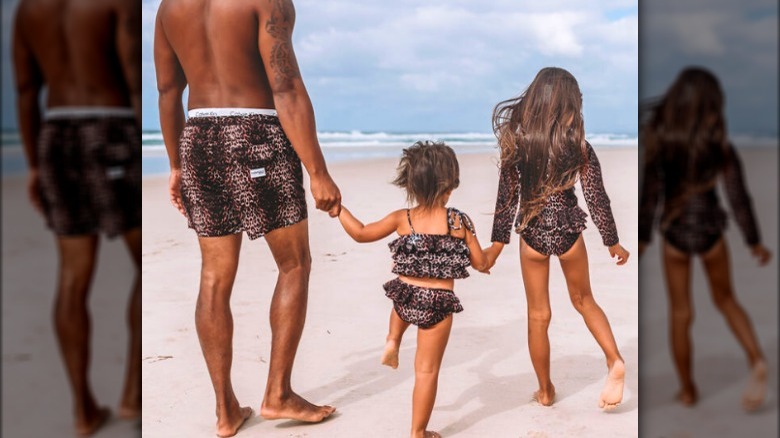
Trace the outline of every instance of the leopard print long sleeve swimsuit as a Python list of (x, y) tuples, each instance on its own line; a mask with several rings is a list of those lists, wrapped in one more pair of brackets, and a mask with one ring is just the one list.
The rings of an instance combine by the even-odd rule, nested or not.
[[(541, 212), (523, 229), (515, 229), (526, 243), (535, 250), (546, 255), (561, 255), (570, 249), (586, 227), (586, 214), (578, 205), (574, 186), (550, 196)], [(586, 143), (587, 159), (586, 164), (580, 176), (584, 197), (592, 218), (600, 233), (604, 246), (611, 246), (620, 242), (610, 205), (610, 201), (604, 189), (600, 164), (591, 144)], [(518, 166), (502, 166), (500, 176), (491, 240), (495, 242), (509, 243), (512, 229), (522, 222), (522, 212), (519, 206), (519, 182), (522, 169)]]
[[(645, 170), (640, 201), (639, 220), (639, 242), (650, 242), (659, 204), (663, 204), (660, 222), (660, 229), (666, 241), (675, 248), (689, 254), (700, 254), (708, 251), (719, 241), (727, 225), (726, 213), (720, 206), (719, 200), (714, 186), (706, 191), (692, 195), (686, 202), (682, 211), (674, 212), (665, 202), (673, 197), (677, 188), (664, 184), (663, 171), (655, 166)], [(725, 191), (738, 224), (748, 245), (754, 245), (760, 242), (759, 230), (755, 217), (750, 196), (745, 185), (741, 163), (733, 147), (729, 145), (722, 174)]]
[[(411, 234), (401, 236), (389, 243), (394, 264), (392, 270), (394, 274), (417, 278), (460, 279), (470, 276), (466, 268), (470, 265), (470, 251), (464, 239), (457, 238), (451, 234), (451, 230), (458, 230), (463, 227), (474, 235), (473, 224), (467, 215), (453, 208), (447, 208), (448, 234), (417, 234), (412, 225), (409, 209), (407, 213)], [(395, 311), (402, 320), (422, 328), (432, 327), (453, 313), (461, 312), (463, 308), (458, 298), (452, 290), (422, 287), (409, 284), (396, 277), (383, 285), (387, 297), (393, 301)]]

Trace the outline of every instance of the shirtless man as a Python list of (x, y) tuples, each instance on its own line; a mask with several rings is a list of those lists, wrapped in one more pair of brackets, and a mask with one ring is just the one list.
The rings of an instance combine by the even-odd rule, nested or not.
[[(265, 236), (279, 270), (270, 313), (272, 336), (270, 368), (260, 414), (267, 419), (292, 419), (318, 423), (333, 413), (334, 407), (313, 405), (292, 391), (291, 373), (306, 314), (310, 263), (307, 214), (301, 162), (308, 172), (316, 207), (336, 217), (340, 208), (340, 193), (329, 174), (317, 139), (312, 105), (302, 81), (291, 42), (295, 13), (291, 0), (162, 0), (156, 19), (154, 49), (162, 132), (171, 167), (169, 190), (172, 202), (198, 234), (202, 258), (200, 289), (196, 309), (196, 327), (216, 396), (217, 435), (233, 436), (253, 411), (239, 404), (231, 385), (232, 341), (233, 324), (229, 301), (236, 272), (243, 231), (252, 239)], [(187, 85), (189, 117), (185, 125), (182, 95)]]
[[(140, 2), (132, 0), (22, 0), (17, 11), (13, 36), (13, 51), (20, 129), (29, 169), (28, 196), (56, 235), (59, 263), (54, 316), (57, 338), (73, 394), (76, 432), (82, 435), (91, 435), (103, 425), (109, 414), (108, 409), (99, 406), (92, 392), (88, 377), (90, 358), (90, 318), (87, 303), (101, 231), (111, 237), (122, 235), (136, 267), (136, 274), (128, 307), (129, 343), (124, 387), (119, 406), (119, 416), (136, 420), (141, 414), (141, 318), (140, 295), (141, 223), (140, 97), (141, 93), (140, 58)], [(44, 85), (47, 89), (45, 115), (40, 108), (39, 98)]]

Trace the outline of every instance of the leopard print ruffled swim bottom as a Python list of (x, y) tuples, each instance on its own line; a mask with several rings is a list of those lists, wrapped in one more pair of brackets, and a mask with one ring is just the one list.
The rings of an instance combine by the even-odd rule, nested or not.
[(307, 218), (307, 211), (301, 162), (284, 132), (276, 116), (250, 113), (243, 114), (239, 111), (233, 115), (190, 115), (179, 141), (180, 156), (182, 168), (181, 194), (189, 225), (202, 237), (214, 237), (246, 232), (250, 239), (256, 239), (276, 229), (293, 225)]
[(412, 285), (397, 278), (383, 284), (386, 296), (393, 301), (395, 310), (399, 317), (404, 321), (422, 328), (429, 328), (440, 322), (453, 313), (460, 313), (463, 309), (459, 300), (452, 290), (429, 288)]

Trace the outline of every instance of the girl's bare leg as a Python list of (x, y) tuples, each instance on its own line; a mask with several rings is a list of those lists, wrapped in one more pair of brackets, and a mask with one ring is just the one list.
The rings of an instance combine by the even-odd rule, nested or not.
[(616, 407), (622, 399), (625, 370), (624, 362), (619, 352), (609, 323), (605, 314), (593, 297), (589, 277), (588, 256), (582, 235), (566, 253), (558, 257), (567, 283), (571, 301), (576, 310), (581, 314), (589, 330), (605, 354), (608, 373), (606, 384), (600, 396), (599, 407), (610, 409)]
[(394, 309), (391, 310), (389, 328), (389, 332), (386, 339), (385, 349), (382, 356), (381, 363), (394, 369), (398, 367), (399, 360), (398, 362), (399, 351), (403, 335), (410, 324), (402, 320), (398, 315)]
[(415, 383), (413, 392), (412, 411), (412, 421), (411, 438), (427, 438), (438, 435), (434, 432), (429, 432), (425, 430), (428, 424), (436, 397), (439, 371), (452, 326), (453, 318), (451, 314), (441, 322), (430, 328), (418, 330), (416, 355), (415, 360)]
[(751, 379), (743, 395), (743, 405), (746, 410), (754, 410), (763, 403), (766, 392), (767, 366), (757, 338), (748, 315), (736, 299), (732, 286), (728, 250), (725, 242), (722, 238), (712, 249), (703, 255), (702, 262), (708, 277), (714, 303), (726, 319), (730, 328), (745, 351), (751, 368)]
[(555, 389), (550, 377), (550, 345), (547, 331), (551, 320), (551, 310), (549, 300), (549, 257), (538, 252), (531, 248), (521, 238), (520, 249), (521, 270), (527, 298), (528, 326), (528, 345), (532, 363), (538, 380), (539, 388), (534, 394), (534, 398), (542, 405), (549, 406), (553, 404), (555, 396)]
[(690, 295), (690, 256), (674, 248), (668, 243), (664, 241), (663, 254), (663, 263), (665, 272), (670, 306), (669, 311), (670, 317), (670, 338), (676, 371), (680, 380), (681, 388), (676, 398), (682, 403), (689, 406), (696, 403), (698, 395), (692, 374), (692, 346), (690, 338), (690, 329), (693, 319), (693, 314)]

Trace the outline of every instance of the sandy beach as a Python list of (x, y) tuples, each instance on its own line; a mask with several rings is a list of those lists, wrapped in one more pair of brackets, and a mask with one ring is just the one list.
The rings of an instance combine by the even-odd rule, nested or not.
[[(2, 398), (3, 408), (2, 437), (72, 437), (71, 395), (55, 338), (52, 319), (57, 263), (54, 235), (45, 227), (43, 218), (34, 211), (27, 198), (26, 180), (22, 175), (2, 179)], [(122, 387), (127, 345), (125, 310), (134, 272), (131, 260), (121, 240), (102, 240), (99, 259), (90, 300), (93, 334), (91, 375), (95, 396), (100, 403), (116, 411)], [(97, 437), (123, 438), (140, 436), (140, 421), (129, 422), (112, 419)]]
[[(726, 236), (731, 258), (733, 282), (737, 298), (749, 315), (770, 366), (770, 391), (767, 404), (755, 414), (747, 414), (741, 410), (740, 398), (747, 379), (747, 362), (743, 352), (724, 320), (713, 304), (701, 264), (697, 261), (693, 263), (692, 294), (695, 317), (692, 330), (694, 362), (694, 374), (700, 394), (700, 402), (694, 409), (684, 408), (673, 400), (679, 387), (668, 344), (668, 303), (661, 263), (659, 234), (653, 234), (653, 243), (643, 256), (640, 265), (640, 319), (642, 371), (641, 428), (642, 437), (778, 437), (777, 359), (778, 355), (778, 247), (777, 148), (744, 148), (738, 150), (744, 166), (748, 188), (752, 197), (763, 242), (775, 256), (768, 267), (759, 267), (745, 244), (739, 228), (731, 215)], [(730, 213), (726, 197), (720, 192), (721, 205)]]
[[(595, 296), (608, 315), (628, 368), (624, 402), (614, 413), (601, 413), (596, 402), (607, 372), (602, 353), (570, 303), (559, 266), (553, 261), (550, 284), (553, 319), (550, 329), (553, 379), (558, 391), (558, 403), (550, 409), (529, 402), (537, 384), (527, 352), (525, 301), (519, 269), (516, 234), (489, 277), (478, 273), (455, 284), (465, 311), (457, 315), (441, 373), (438, 397), (429, 427), (448, 437), (629, 437), (637, 435), (638, 405), (637, 259), (622, 267), (615, 266), (590, 220), (585, 235)], [(313, 264), (307, 321), (294, 369), (294, 389), (313, 402), (331, 404), (339, 408), (334, 418), (317, 425), (252, 418), (238, 436), (250, 437), (407, 437), (410, 420), (415, 330), (409, 330), (402, 347), (398, 371), (380, 365), (379, 359), (386, 334), (390, 304), (380, 285), (391, 277), (387, 241), (359, 245), (348, 238), (337, 221), (314, 209), (309, 199)], [(187, 228), (185, 219), (169, 205), (166, 177), (147, 177), (144, 182), (143, 324), (143, 435), (147, 437), (211, 437), (214, 432), (214, 397), (194, 327), (194, 307), (197, 294), (200, 259), (195, 233)], [(233, 379), (239, 401), (259, 410), (268, 369), (270, 347), (269, 304), (277, 272), (265, 242), (245, 240), (232, 299), (235, 324)], [(362, 221), (374, 220), (405, 204), (402, 192), (390, 184), (397, 160), (381, 160), (331, 164), (331, 173), (340, 186), (345, 203)], [(497, 170), (493, 154), (460, 155), (461, 185), (449, 203), (472, 215), (482, 245), (488, 244), (497, 184)], [(636, 251), (637, 155), (636, 148), (598, 149), (622, 242), (630, 251)]]

